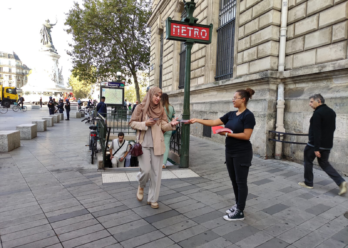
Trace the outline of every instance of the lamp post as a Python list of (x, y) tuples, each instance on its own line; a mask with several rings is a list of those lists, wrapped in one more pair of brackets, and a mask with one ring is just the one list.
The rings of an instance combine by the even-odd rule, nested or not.
[(119, 70), (117, 73), (118, 81), (121, 81), (121, 79), (120, 79), (122, 75), (122, 74)]

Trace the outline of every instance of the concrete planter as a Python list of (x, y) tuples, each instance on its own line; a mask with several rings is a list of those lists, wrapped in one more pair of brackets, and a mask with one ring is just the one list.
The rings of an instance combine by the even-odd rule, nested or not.
[(35, 121), (32, 121), (32, 123), (37, 125), (37, 130), (38, 132), (42, 132), (47, 131), (47, 121), (45, 120), (39, 120)]
[(16, 129), (20, 131), (20, 139), (25, 140), (29, 140), (34, 138), (37, 137), (37, 125), (35, 124), (22, 124), (17, 126)]
[(14, 131), (0, 131), (0, 152), (8, 152), (20, 147), (20, 131), (16, 130), (12, 130)]

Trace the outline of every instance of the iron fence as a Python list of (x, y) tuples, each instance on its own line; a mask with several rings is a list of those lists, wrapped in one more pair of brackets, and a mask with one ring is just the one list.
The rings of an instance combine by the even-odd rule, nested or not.
[(120, 108), (116, 108), (112, 109), (111, 113), (108, 113), (107, 123), (108, 125), (111, 129), (111, 133), (114, 134), (121, 132), (125, 133), (126, 134), (135, 134), (137, 130), (130, 128), (129, 124), (128, 124), (131, 118), (132, 112), (131, 110), (128, 110), (122, 107), (118, 107)]
[[(275, 139), (271, 138), (267, 139), (270, 141), (273, 141), (285, 143), (292, 144), (303, 145), (307, 145), (307, 143), (295, 142), (289, 141), (285, 141), (284, 139), (286, 135), (291, 136), (307, 136), (308, 138), (308, 134), (304, 134), (290, 133), (279, 132), (271, 130), (269, 130), (269, 134), (272, 133), (276, 134), (275, 135)], [(284, 136), (283, 140), (281, 140), (281, 137)]]
[(175, 131), (173, 131), (170, 142), (170, 150), (171, 150), (179, 155), (181, 154), (181, 123), (180, 123)]

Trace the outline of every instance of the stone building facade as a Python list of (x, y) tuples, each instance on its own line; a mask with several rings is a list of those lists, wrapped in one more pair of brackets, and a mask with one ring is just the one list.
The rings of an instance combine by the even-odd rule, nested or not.
[[(257, 92), (247, 106), (255, 115), (257, 124), (251, 139), (255, 155), (265, 158), (271, 158), (277, 155), (275, 142), (268, 139), (273, 137), (269, 130), (284, 131), (290, 133), (308, 133), (309, 121), (313, 111), (308, 105), (308, 98), (315, 93), (320, 93), (324, 96), (329, 107), (333, 108), (337, 115), (334, 145), (330, 159), (337, 169), (348, 175), (347, 159), (348, 155), (348, 59), (347, 55), (348, 21), (348, 0), (195, 0), (197, 7), (194, 14), (201, 24), (214, 24), (214, 30), (211, 45), (194, 44), (192, 52), (191, 73), (191, 117), (206, 119), (215, 119), (230, 111), (234, 110), (232, 102), (233, 94), (236, 90), (251, 87)], [(170, 101), (174, 106), (178, 117), (182, 111), (183, 103), (183, 85), (182, 78), (184, 61), (185, 47), (182, 43), (165, 39), (165, 20), (169, 17), (179, 21), (185, 14), (183, 0), (153, 0), (153, 13), (148, 22), (151, 32), (150, 85), (160, 86), (170, 97)], [(303, 145), (284, 144), (280, 146), (282, 158), (299, 162), (303, 161)], [(224, 142), (223, 137), (208, 134), (201, 125), (191, 125), (191, 134), (200, 137), (218, 142)], [(298, 136), (285, 136), (285, 141), (307, 142), (307, 138)]]
[(10, 86), (20, 88), (26, 84), (28, 80), (28, 76), (30, 69), (24, 64), (22, 62), (16, 53), (8, 53), (0, 52), (0, 83), (5, 86)]

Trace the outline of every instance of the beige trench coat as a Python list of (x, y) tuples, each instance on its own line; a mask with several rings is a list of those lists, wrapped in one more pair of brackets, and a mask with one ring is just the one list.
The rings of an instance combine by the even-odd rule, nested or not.
[[(163, 131), (165, 132), (168, 131), (176, 130), (176, 126), (172, 127), (171, 124), (166, 122), (167, 121), (162, 121), (160, 125), (157, 125), (157, 122), (156, 124), (152, 126), (152, 134), (154, 149), (154, 155), (159, 156), (159, 155), (163, 155), (165, 152), (165, 147)], [(139, 122), (133, 121), (130, 125), (131, 128), (137, 130), (136, 137), (141, 145), (144, 139), (145, 133), (148, 129), (148, 128), (145, 123), (145, 121), (143, 122)], [(147, 115), (146, 120), (149, 119)], [(139, 136), (139, 131), (140, 133), (140, 139)]]

